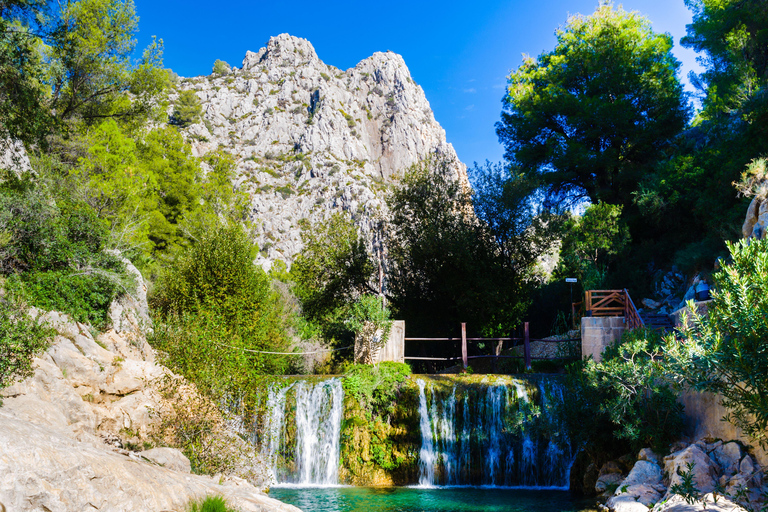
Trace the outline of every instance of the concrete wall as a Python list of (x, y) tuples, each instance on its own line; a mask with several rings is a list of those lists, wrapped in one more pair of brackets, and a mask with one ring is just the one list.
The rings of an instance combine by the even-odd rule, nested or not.
[(685, 426), (685, 434), (693, 441), (704, 438), (710, 438), (726, 440), (737, 440), (748, 446), (752, 445), (752, 453), (762, 467), (768, 467), (768, 453), (757, 444), (749, 439), (741, 430), (723, 419), (729, 411), (721, 405), (721, 396), (712, 393), (689, 390), (681, 394), (680, 401), (684, 406)]
[(624, 316), (619, 317), (583, 317), (581, 320), (581, 331), (582, 357), (587, 358), (591, 355), (598, 363), (601, 359), (603, 350), (608, 346), (620, 339), (625, 329)]

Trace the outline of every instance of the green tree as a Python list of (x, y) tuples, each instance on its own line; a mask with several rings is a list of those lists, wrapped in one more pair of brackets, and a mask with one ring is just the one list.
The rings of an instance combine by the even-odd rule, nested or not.
[(312, 321), (320, 324), (328, 337), (338, 335), (339, 330), (343, 325), (343, 317), (348, 307), (365, 292), (375, 293), (370, 283), (374, 271), (374, 267), (366, 248), (365, 242), (350, 217), (342, 213), (334, 213), (330, 218), (313, 225), (305, 222), (302, 226), (302, 238), (304, 249), (291, 266), (290, 275), (295, 284), (293, 291), (300, 300), (304, 315)]
[(526, 58), (518, 70), (511, 74), (501, 122), (497, 124), (497, 133), (506, 150), (506, 159), (519, 164), (525, 173), (540, 180), (550, 199), (555, 201), (588, 199), (630, 207), (639, 178), (656, 163), (687, 122), (689, 110), (677, 73), (680, 64), (671, 53), (672, 37), (652, 32), (650, 21), (636, 13), (602, 5), (590, 16), (573, 16), (556, 33), (558, 42), (554, 50), (541, 55), (536, 59)]
[(225, 75), (231, 73), (231, 66), (227, 62), (217, 59), (214, 63), (212, 71), (214, 75)]
[(166, 353), (169, 364), (208, 392), (218, 396), (224, 393), (248, 393), (255, 375), (280, 374), (288, 370), (289, 362), (285, 356), (266, 354), (261, 351), (288, 352), (290, 345), (280, 303), (264, 271), (252, 262), (258, 251), (245, 230), (236, 223), (202, 225), (193, 234), (194, 242), (164, 269), (150, 298), (150, 303), (158, 315), (160, 323), (152, 343)]
[(110, 231), (110, 247), (128, 252), (145, 271), (148, 259), (166, 256), (176, 248), (186, 244), (188, 227), (207, 223), (214, 217), (244, 220), (244, 196), (234, 189), (231, 183), (234, 162), (231, 156), (220, 150), (209, 153), (201, 160), (193, 156), (189, 145), (177, 130), (171, 127), (160, 127), (145, 134), (138, 142), (114, 119), (107, 119), (89, 130), (86, 136), (78, 140), (87, 148), (75, 168), (69, 171), (69, 176), (75, 180), (78, 193), (95, 210)]
[(199, 121), (202, 114), (202, 110), (199, 98), (195, 92), (191, 90), (185, 90), (180, 92), (172, 115), (170, 121), (171, 124), (184, 128)]
[(693, 12), (693, 21), (687, 28), (687, 36), (682, 39), (681, 44), (703, 54), (702, 62), (706, 68), (700, 76), (693, 75), (694, 83), (706, 92), (703, 101), (703, 115), (706, 120), (720, 116), (737, 117), (749, 124), (764, 122), (768, 107), (765, 93), (768, 82), (768, 7), (762, 0), (686, 0), (686, 4)]
[(598, 203), (587, 207), (581, 217), (571, 215), (565, 223), (564, 232), (560, 254), (561, 260), (554, 274), (556, 279), (577, 276), (584, 289), (598, 289), (603, 288), (613, 257), (621, 253), (630, 240), (628, 229), (621, 219), (622, 206)]
[(168, 84), (168, 74), (162, 67), (162, 41), (154, 41), (144, 52), (138, 63), (134, 65), (130, 59), (136, 45), (135, 35), (138, 30), (138, 20), (132, 0), (80, 0), (76, 2), (68, 2), (55, 12), (58, 16), (48, 22), (55, 27), (51, 35), (52, 43), (47, 50), (49, 81), (52, 91), (51, 108), (59, 119), (82, 119), (89, 123), (108, 117), (128, 118), (148, 115), (154, 106), (156, 97)]
[(39, 21), (44, 12), (46, 2), (31, 0), (11, 0), (0, 3), (0, 135), (3, 139), (20, 140), (26, 143), (39, 143), (44, 141), (44, 137), (49, 131), (54, 120), (48, 107), (48, 97), (45, 85), (46, 73), (42, 50), (42, 42), (39, 34), (44, 30)]
[(387, 235), (389, 263), (387, 294), (398, 317), (405, 319), (410, 331), (434, 335), (438, 333), (455, 333), (459, 322), (466, 322), (476, 332), (494, 333), (498, 330), (508, 333), (522, 317), (526, 302), (521, 290), (523, 279), (517, 268), (504, 259), (486, 224), (478, 220), (473, 210), (471, 192), (468, 185), (461, 182), (450, 162), (443, 160), (427, 160), (414, 165), (407, 172), (388, 200), (392, 216)]
[(723, 396), (723, 405), (730, 410), (726, 418), (763, 446), (768, 446), (768, 398), (765, 393), (768, 376), (768, 356), (765, 350), (765, 340), (768, 336), (768, 240), (747, 240), (728, 244), (732, 261), (714, 275), (713, 301), (709, 306), (707, 315), (703, 316), (694, 312), (688, 320), (688, 328), (682, 330), (680, 339), (669, 337), (666, 350), (669, 357), (677, 363), (677, 376), (697, 388), (719, 393)]

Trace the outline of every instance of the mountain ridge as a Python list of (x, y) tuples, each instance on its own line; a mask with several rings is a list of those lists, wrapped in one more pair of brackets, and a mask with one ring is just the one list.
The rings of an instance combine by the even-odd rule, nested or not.
[(286, 34), (272, 37), (258, 52), (247, 51), (240, 68), (232, 68), (229, 74), (181, 78), (178, 90), (194, 90), (203, 106), (203, 120), (184, 130), (197, 157), (221, 147), (232, 154), (237, 162), (234, 185), (249, 194), (249, 218), (256, 221), (255, 236), (261, 250), (259, 261), (267, 270), (274, 261), (281, 260), (289, 265), (302, 248), (299, 221), (304, 218), (312, 222), (328, 217), (333, 211), (347, 211), (359, 226), (370, 247), (375, 246), (377, 226), (388, 216), (383, 193), (410, 166), (427, 158), (444, 158), (451, 162), (449, 169), (454, 178), (468, 185), (466, 166), (460, 162), (442, 127), (437, 123), (422, 88), (414, 82), (402, 57), (392, 52), (377, 52), (345, 71), (323, 64), (309, 41)]

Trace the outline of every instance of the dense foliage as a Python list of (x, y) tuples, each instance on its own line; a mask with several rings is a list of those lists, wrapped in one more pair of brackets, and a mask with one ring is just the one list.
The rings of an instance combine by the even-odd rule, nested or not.
[(34, 179), (29, 176), (20, 178), (10, 172), (0, 186), (0, 232), (3, 238), (0, 247), (0, 273), (7, 277), (6, 285), (15, 292), (28, 298), (31, 304), (46, 310), (58, 310), (71, 314), (75, 320), (101, 327), (106, 321), (109, 304), (120, 294), (131, 291), (132, 285), (124, 264), (117, 255), (105, 251), (108, 233), (88, 205), (67, 194), (66, 190), (54, 190), (51, 183), (43, 178)]
[(687, 121), (689, 113), (677, 75), (679, 64), (671, 53), (672, 41), (669, 35), (653, 33), (648, 18), (603, 4), (591, 16), (574, 16), (556, 33), (558, 42), (554, 50), (540, 55), (537, 59), (527, 58), (519, 69), (510, 75), (505, 108), (497, 130), (509, 161), (519, 163), (524, 172), (540, 178), (551, 199), (558, 201), (584, 198), (630, 207), (637, 180), (660, 158)]
[(202, 389), (215, 395), (247, 393), (259, 375), (285, 373), (290, 363), (286, 356), (267, 352), (290, 352), (290, 344), (282, 305), (262, 269), (252, 263), (258, 250), (240, 225), (220, 225), (210, 225), (199, 232), (195, 240), (160, 276), (150, 302), (160, 321), (151, 340), (153, 345), (164, 352), (164, 362), (194, 382)]
[(768, 380), (768, 356), (764, 343), (768, 335), (768, 240), (729, 244), (731, 262), (714, 275), (715, 289), (713, 302), (709, 305), (707, 315), (702, 317), (694, 310), (688, 320), (688, 328), (683, 331), (680, 339), (670, 338), (667, 349), (677, 365), (677, 375), (695, 387), (719, 393), (724, 397), (723, 404), (731, 411), (727, 419), (764, 446), (768, 445), (768, 398), (765, 394), (765, 384)]
[[(50, 329), (34, 320), (29, 318), (26, 305), (16, 296), (5, 296), (0, 301), (0, 390), (16, 381), (30, 376), (33, 372), (32, 363), (33, 358), (43, 352), (49, 346), (51, 334)], [(0, 397), (0, 405), (2, 405), (2, 397)]]
[(365, 247), (365, 242), (351, 218), (341, 213), (336, 213), (326, 220), (312, 225), (306, 222), (302, 226), (302, 239), (304, 243), (304, 250), (297, 257), (291, 268), (290, 277), (295, 284), (293, 290), (301, 303), (303, 312), (307, 319), (321, 326), (324, 335), (329, 338), (341, 338), (348, 329), (343, 324), (349, 308), (361, 295), (375, 291), (370, 284), (375, 267)]
[[(477, 170), (488, 173), (478, 178), (485, 184), (481, 197), (481, 211), (490, 214), (495, 209), (513, 212), (508, 217), (509, 223), (499, 218), (492, 228), (474, 215), (471, 190), (454, 175), (448, 161), (429, 160), (412, 166), (388, 200), (393, 215), (387, 238), (390, 266), (387, 294), (398, 318), (405, 319), (411, 333), (433, 336), (443, 333), (455, 333), (459, 322), (466, 322), (474, 332), (496, 333), (503, 332), (519, 322), (526, 307), (526, 298), (522, 289), (534, 262), (535, 246), (526, 238), (535, 236), (529, 216), (514, 216), (526, 208), (517, 201), (524, 199), (514, 192), (514, 178), (506, 180), (494, 166)], [(500, 246), (493, 237), (499, 235)]]
[(620, 343), (606, 349), (600, 362), (590, 360), (573, 364), (570, 368), (561, 412), (576, 442), (582, 445), (595, 461), (605, 460), (606, 455), (618, 456), (629, 449), (635, 452), (644, 447), (651, 447), (659, 453), (665, 452), (672, 441), (676, 440), (682, 431), (682, 406), (677, 400), (677, 394), (673, 382), (669, 380), (668, 366), (664, 364), (661, 351), (662, 340), (659, 332), (636, 330), (626, 332)]
[(576, 277), (582, 290), (605, 289), (606, 277), (615, 259), (623, 250), (629, 241), (629, 230), (620, 218), (622, 206), (597, 203), (588, 206), (581, 216), (568, 215), (565, 224), (558, 265), (553, 274), (553, 278), (563, 280), (568, 277)]

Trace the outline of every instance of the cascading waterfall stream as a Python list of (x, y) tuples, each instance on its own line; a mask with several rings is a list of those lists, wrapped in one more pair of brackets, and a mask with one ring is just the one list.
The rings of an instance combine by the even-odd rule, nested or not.
[[(462, 398), (457, 399), (457, 385), (448, 391), (443, 386), (431, 385), (422, 379), (418, 379), (421, 440), (419, 484), (423, 486), (450, 485), (476, 485), (504, 487), (567, 488), (569, 471), (574, 455), (566, 435), (553, 413), (553, 398), (562, 398), (562, 391), (558, 384), (544, 379), (538, 385), (525, 381), (498, 378), (494, 381), (465, 387)], [(457, 441), (456, 432), (461, 432)]]
[[(334, 378), (322, 381), (315, 384), (303, 381), (280, 388), (271, 388), (268, 393), (267, 406), (268, 415), (265, 421), (266, 438), (262, 441), (262, 452), (269, 465), (272, 480), (280, 484), (316, 485), (323, 486), (338, 484), (341, 422), (343, 413), (343, 388), (339, 379)], [(288, 443), (288, 427), (285, 413), (290, 390), (294, 390), (295, 409), (293, 443)]]
[[(421, 445), (418, 451), (418, 482), (420, 486), (466, 486), (567, 488), (570, 466), (574, 458), (573, 450), (554, 406), (562, 397), (562, 389), (557, 381), (544, 378), (517, 379), (500, 377), (487, 377), (480, 382), (425, 377), (415, 379), (418, 390), (418, 417)], [(332, 378), (319, 381), (301, 380), (271, 387), (266, 398), (266, 414), (262, 419), (261, 451), (270, 469), (272, 481), (279, 485), (333, 486), (339, 484), (344, 392), (340, 378)]]

